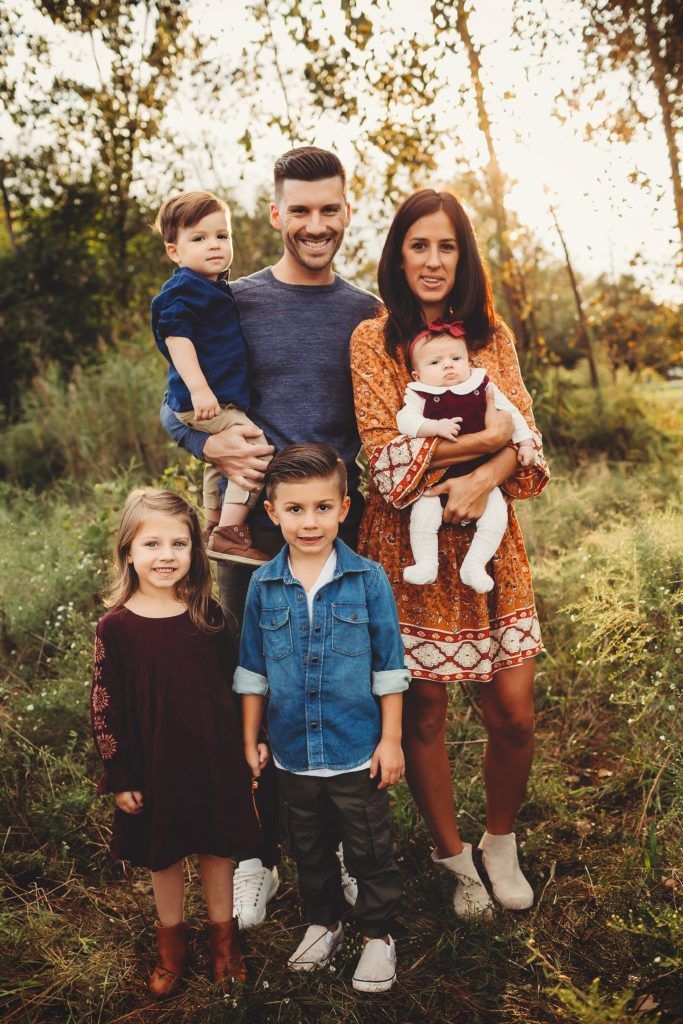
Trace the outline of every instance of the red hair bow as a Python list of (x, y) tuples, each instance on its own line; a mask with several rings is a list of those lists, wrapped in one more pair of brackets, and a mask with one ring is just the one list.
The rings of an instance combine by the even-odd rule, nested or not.
[(445, 321), (441, 319), (427, 323), (424, 328), (411, 342), (408, 349), (408, 360), (412, 365), (412, 354), (417, 343), (427, 337), (442, 334), (449, 334), (455, 338), (465, 338), (465, 332), (462, 321)]

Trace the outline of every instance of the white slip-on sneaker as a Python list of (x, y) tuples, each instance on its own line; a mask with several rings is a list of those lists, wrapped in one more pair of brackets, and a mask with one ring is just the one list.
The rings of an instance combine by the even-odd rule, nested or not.
[(240, 862), (235, 870), (233, 878), (233, 916), (237, 917), (240, 929), (248, 929), (263, 923), (266, 917), (267, 902), (275, 895), (279, 887), (279, 878), (277, 868), (265, 868), (258, 857)]
[(464, 843), (461, 853), (445, 858), (438, 858), (436, 849), (432, 851), (431, 856), (432, 861), (439, 866), (453, 873), (456, 879), (456, 884), (453, 897), (453, 905), (456, 916), (463, 920), (471, 920), (477, 917), (491, 918), (493, 909), (492, 902), (473, 862), (471, 844)]
[(382, 938), (372, 939), (366, 943), (355, 970), (352, 981), (353, 988), (358, 991), (372, 993), (378, 993), (388, 991), (392, 986), (396, 978), (396, 952), (393, 940), (390, 935), (388, 944)]
[(341, 883), (345, 901), (351, 906), (355, 905), (358, 895), (358, 888), (356, 879), (350, 875), (346, 867), (343, 854), (343, 846), (341, 843), (336, 851), (336, 855), (339, 860), (341, 868)]
[(533, 904), (534, 898), (533, 889), (525, 877), (519, 865), (515, 833), (500, 835), (492, 835), (485, 831), (478, 848), (482, 851), (482, 860), (492, 886), (494, 898), (504, 909), (517, 910), (529, 909)]
[(320, 967), (326, 966), (342, 947), (343, 943), (343, 926), (340, 921), (336, 930), (332, 933), (323, 925), (309, 925), (301, 942), (288, 961), (288, 967), (294, 971), (310, 971)]

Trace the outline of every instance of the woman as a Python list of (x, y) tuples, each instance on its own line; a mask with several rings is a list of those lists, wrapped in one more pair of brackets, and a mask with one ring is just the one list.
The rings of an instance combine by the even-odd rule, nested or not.
[[(409, 197), (400, 207), (389, 230), (379, 266), (379, 289), (388, 314), (358, 326), (352, 338), (351, 353), (356, 411), (361, 438), (369, 460), (371, 480), (358, 551), (383, 564), (394, 589), (412, 683), (405, 702), (403, 742), (408, 783), (436, 844), (431, 860), (456, 875), (454, 908), (459, 917), (491, 913), (491, 902), (472, 861), (471, 844), (462, 842), (457, 825), (445, 738), (449, 682), (479, 681), (483, 717), (488, 737), (483, 761), (487, 800), (487, 826), (480, 847), (496, 900), (507, 909), (525, 909), (533, 903), (533, 891), (519, 868), (513, 825), (525, 791), (533, 754), (533, 684), (535, 657), (542, 647), (527, 557), (514, 509), (510, 503), (508, 527), (494, 560), (495, 589), (485, 596), (462, 584), (458, 574), (474, 529), (462, 523), (480, 516), (492, 488), (499, 484), (508, 499), (536, 496), (549, 480), (531, 410), (531, 399), (522, 382), (512, 335), (495, 313), (491, 290), (469, 220), (458, 201), (448, 193), (425, 189)], [(463, 322), (472, 365), (481, 368), (521, 412), (534, 432), (536, 465), (519, 468), (514, 447), (507, 443), (513, 431), (510, 417), (488, 404), (485, 430), (453, 441), (397, 436), (396, 416), (411, 376), (406, 366), (406, 347), (425, 324), (438, 319)], [(405, 582), (402, 571), (411, 561), (408, 506), (429, 488), (448, 497), (439, 538), (440, 570), (435, 584), (422, 588)], [(469, 475), (438, 482), (449, 465), (485, 454), (491, 458)]]

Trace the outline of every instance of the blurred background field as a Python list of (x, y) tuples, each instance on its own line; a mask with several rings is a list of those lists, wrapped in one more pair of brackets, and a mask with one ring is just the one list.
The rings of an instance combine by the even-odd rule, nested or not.
[[(681, 42), (673, 4), (559, 1), (534, 4), (253, 2), (219, 7), (211, 3), (9, 2), (0, 12), (0, 116), (7, 131), (0, 153), (2, 216), (0, 220), (0, 585), (0, 1012), (3, 1020), (35, 1024), (139, 1022), (494, 1022), (528, 1024), (621, 1024), (680, 1021), (682, 852), (681, 696), (683, 572), (680, 451), (683, 434), (683, 364), (676, 270), (683, 202), (677, 173)], [(233, 201), (237, 277), (276, 260), (280, 242), (267, 220), (268, 164), (291, 144), (334, 141), (336, 124), (357, 213), (340, 269), (355, 282), (372, 289), (379, 247), (394, 204), (412, 188), (437, 182), (463, 196), (491, 270), (500, 314), (512, 325), (554, 478), (540, 499), (517, 505), (530, 553), (546, 647), (538, 668), (538, 753), (518, 833), (538, 902), (528, 915), (499, 914), (483, 928), (455, 924), (447, 884), (428, 870), (430, 841), (404, 786), (393, 795), (406, 899), (399, 927), (400, 985), (373, 1003), (355, 998), (350, 985), (353, 944), (333, 974), (293, 980), (282, 967), (302, 924), (289, 864), (269, 924), (249, 938), (251, 986), (226, 1002), (208, 985), (198, 927), (196, 973), (186, 993), (166, 1006), (148, 1004), (144, 984), (152, 949), (153, 903), (146, 878), (114, 871), (106, 855), (109, 807), (93, 794), (97, 770), (88, 719), (91, 650), (114, 525), (129, 488), (154, 481), (197, 498), (201, 468), (171, 445), (157, 422), (165, 369), (148, 336), (147, 304), (169, 271), (149, 226), (162, 196), (179, 185), (215, 187)], [(465, 838), (477, 839), (484, 823), (480, 724), (475, 690), (453, 692), (449, 731), (455, 787)], [(533, 148), (553, 123), (564, 134), (542, 151)], [(190, 896), (191, 921), (202, 917), (195, 883)], [(567, 176), (566, 154), (586, 153)], [(523, 205), (526, 176), (537, 208)], [(582, 176), (602, 158), (591, 187)], [(513, 125), (526, 165), (508, 137)], [(538, 82), (534, 104), (522, 82)], [(557, 83), (567, 51), (574, 61)]]

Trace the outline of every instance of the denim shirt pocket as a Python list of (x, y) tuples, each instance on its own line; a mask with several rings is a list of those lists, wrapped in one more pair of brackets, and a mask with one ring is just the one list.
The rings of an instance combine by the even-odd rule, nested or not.
[(366, 604), (343, 603), (345, 604), (332, 604), (332, 649), (337, 653), (347, 656), (356, 656), (364, 654), (370, 651), (369, 618)]
[(264, 656), (268, 659), (279, 660), (291, 654), (293, 650), (293, 643), (289, 608), (285, 607), (261, 608), (260, 627), (262, 632)]

